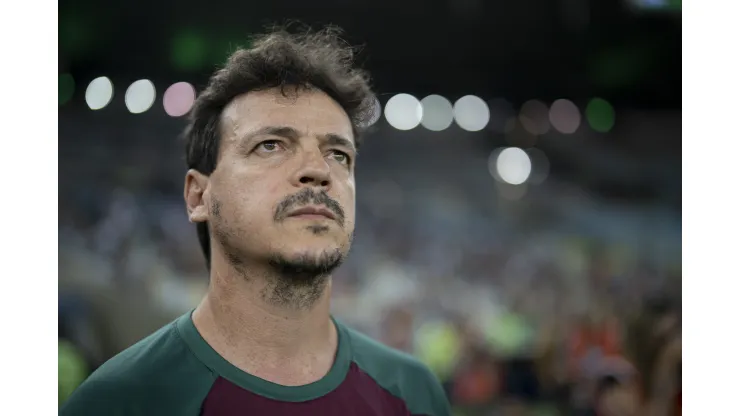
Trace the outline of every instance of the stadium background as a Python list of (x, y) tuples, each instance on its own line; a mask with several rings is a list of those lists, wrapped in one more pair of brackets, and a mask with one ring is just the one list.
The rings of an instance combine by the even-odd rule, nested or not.
[[(130, 1), (118, 4), (64, 0), (59, 3), (59, 255), (60, 403), (94, 367), (196, 304), (208, 282), (193, 227), (187, 222), (181, 196), (183, 175), (182, 116), (211, 73), (236, 46), (247, 45), (249, 34), (262, 31), (266, 24), (296, 19), (316, 26), (331, 23), (345, 28), (349, 42), (364, 45), (358, 59), (372, 73), (381, 116), (370, 130), (358, 164), (358, 225), (352, 255), (335, 277), (334, 314), (386, 343), (418, 355), (438, 372), (458, 412), (569, 412), (576, 404), (573, 342), (585, 324), (614, 334), (620, 346), (627, 343), (629, 327), (646, 299), (663, 297), (681, 305), (681, 39), (680, 0), (531, 0), (505, 1), (461, 0), (368, 0), (160, 2)], [(623, 346), (618, 353), (631, 359)]]

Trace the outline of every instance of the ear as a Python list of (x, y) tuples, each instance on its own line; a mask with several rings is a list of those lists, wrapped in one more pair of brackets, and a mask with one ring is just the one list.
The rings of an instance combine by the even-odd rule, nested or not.
[(188, 216), (190, 222), (206, 222), (208, 218), (207, 192), (210, 178), (194, 169), (191, 169), (186, 173), (184, 189), (184, 198), (186, 205)]

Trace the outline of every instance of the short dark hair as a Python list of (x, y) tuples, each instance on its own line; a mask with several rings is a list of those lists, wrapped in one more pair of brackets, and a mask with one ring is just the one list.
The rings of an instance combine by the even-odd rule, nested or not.
[[(351, 47), (340, 37), (341, 30), (333, 26), (317, 31), (302, 29), (300, 33), (291, 33), (288, 27), (280, 27), (252, 38), (252, 47), (246, 49), (240, 48), (231, 55), (224, 66), (213, 74), (191, 109), (185, 133), (187, 166), (209, 176), (216, 168), (220, 138), (220, 119), (223, 110), (233, 99), (244, 93), (274, 88), (280, 88), (284, 96), (289, 88), (296, 92), (313, 88), (323, 91), (338, 103), (347, 114), (352, 124), (356, 147), (360, 146), (362, 132), (376, 114), (376, 98), (371, 89), (368, 74), (354, 65), (355, 49)], [(210, 264), (210, 239), (207, 223), (197, 223), (198, 238), (209, 268)]]

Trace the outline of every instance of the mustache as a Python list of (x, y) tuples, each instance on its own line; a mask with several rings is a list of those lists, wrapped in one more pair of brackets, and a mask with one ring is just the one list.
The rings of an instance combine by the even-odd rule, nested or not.
[(287, 197), (279, 203), (274, 216), (275, 222), (280, 222), (286, 218), (290, 211), (299, 207), (311, 204), (324, 206), (335, 214), (337, 222), (343, 226), (345, 219), (345, 214), (340, 204), (329, 196), (325, 191), (316, 191), (310, 188), (306, 188), (294, 194)]

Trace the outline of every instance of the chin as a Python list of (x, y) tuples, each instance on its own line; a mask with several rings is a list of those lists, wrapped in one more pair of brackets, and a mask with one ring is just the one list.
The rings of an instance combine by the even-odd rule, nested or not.
[(278, 246), (281, 248), (274, 253), (288, 260), (294, 259), (299, 262), (315, 262), (320, 263), (342, 261), (346, 256), (349, 250), (350, 244), (349, 238), (345, 235), (338, 235), (335, 229), (327, 232), (315, 232), (311, 230), (297, 230), (297, 233), (289, 232), (283, 234), (280, 238), (282, 240)]
[(309, 261), (313, 259), (319, 262), (326, 261), (326, 259), (339, 257), (343, 260), (349, 251), (351, 244), (351, 235), (347, 235), (345, 231), (334, 224), (327, 224), (321, 221), (299, 224), (293, 224), (278, 231), (278, 234), (274, 235), (275, 241), (271, 246), (276, 250), (272, 253), (285, 259), (294, 259), (302, 261)]
[(284, 245), (281, 255), (287, 258), (301, 258), (308, 259), (313, 258), (318, 259), (327, 256), (335, 256), (337, 253), (343, 257), (347, 255), (346, 245), (341, 244), (334, 239), (324, 238), (314, 238), (310, 239), (296, 239)]
[(317, 281), (318, 278), (327, 277), (337, 268), (343, 263), (346, 253), (337, 248), (332, 248), (326, 247), (322, 249), (307, 249), (284, 252), (274, 252), (270, 258), (270, 263), (275, 270), (287, 281), (308, 283)]

